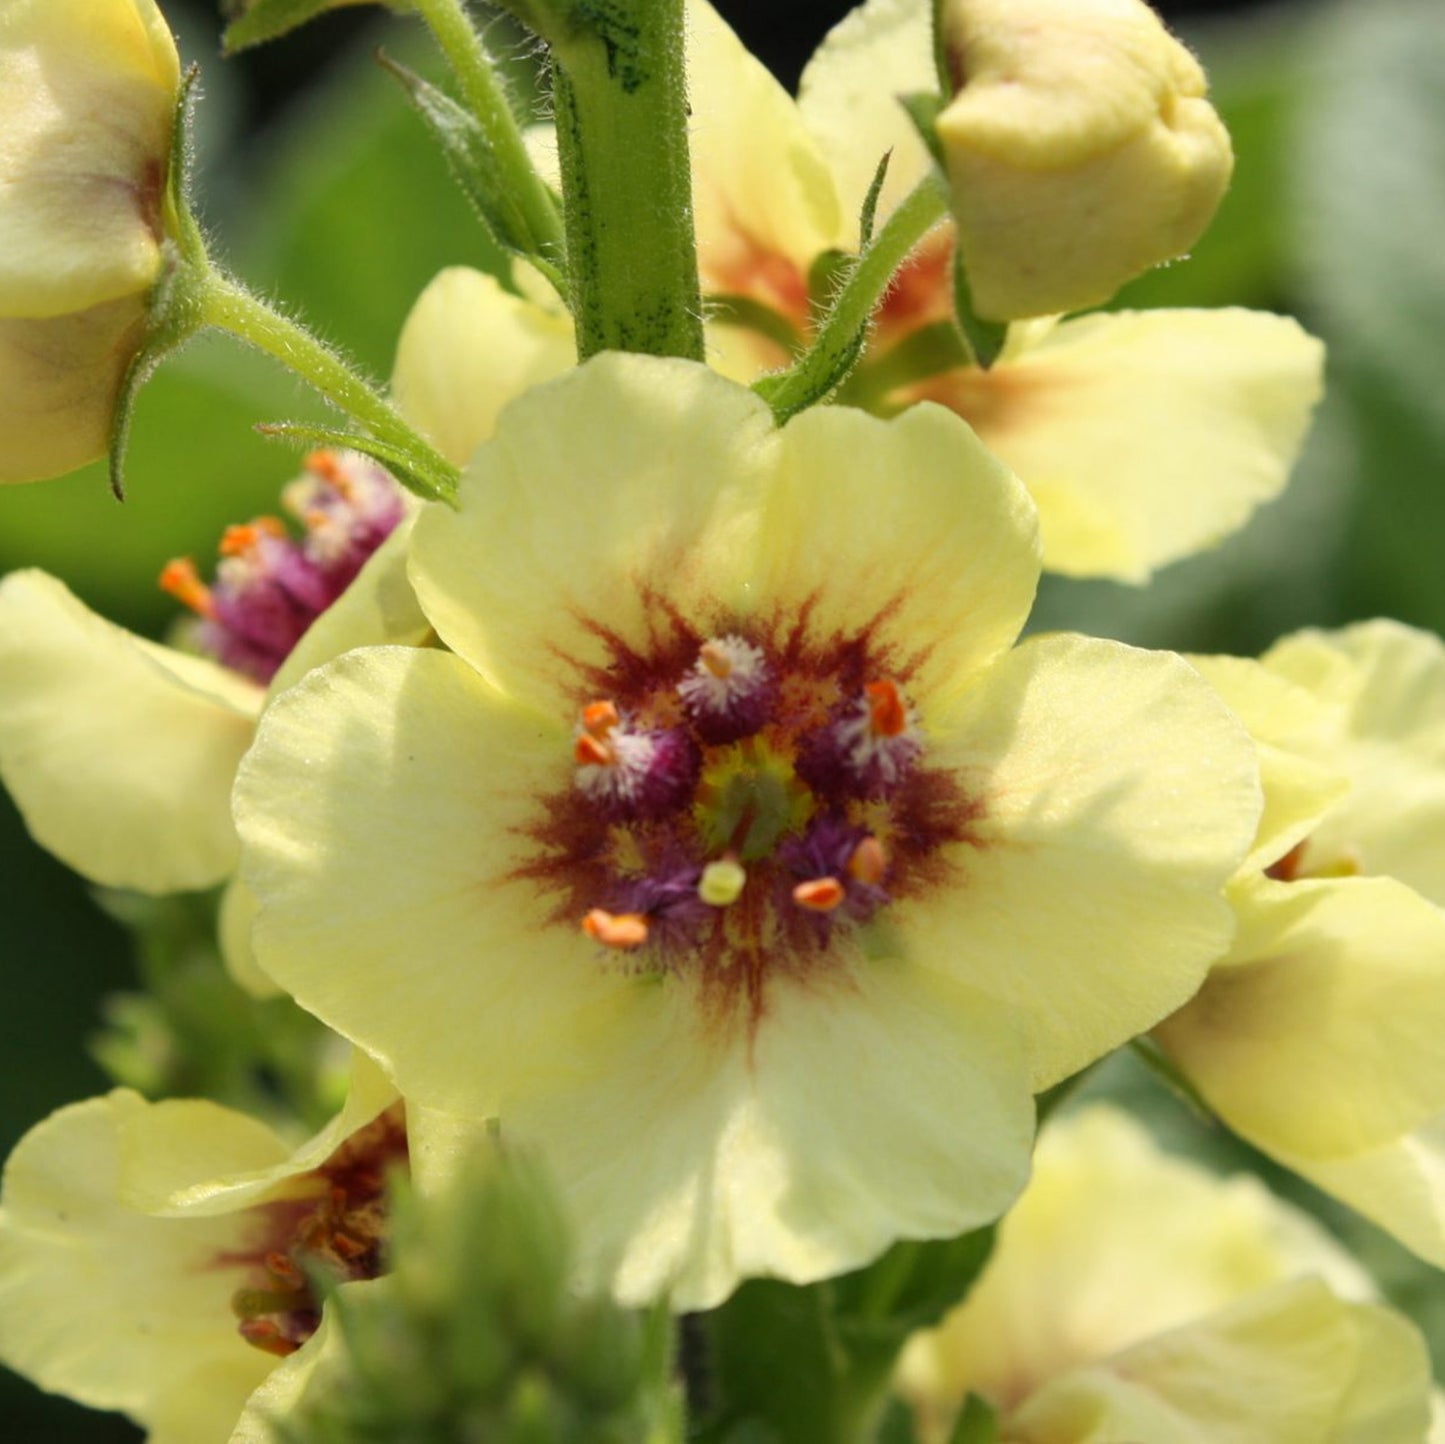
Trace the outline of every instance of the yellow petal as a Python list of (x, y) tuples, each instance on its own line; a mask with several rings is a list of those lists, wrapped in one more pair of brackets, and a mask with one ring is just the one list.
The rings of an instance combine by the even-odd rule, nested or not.
[(846, 226), (829, 171), (793, 101), (705, 0), (689, 0), (687, 11), (687, 50), (692, 121), (689, 138), (694, 182), (694, 207), (704, 291), (752, 294), (765, 279), (757, 270), (783, 264), (790, 295), (820, 251), (842, 244)]
[[(136, 1212), (119, 1202), (120, 1138), (125, 1125), (150, 1107), (134, 1093), (120, 1091), (60, 1110), (25, 1136), (7, 1163), (0, 1228), (0, 1358), (44, 1387), (99, 1408), (122, 1409), (141, 1424), (169, 1418), (172, 1440), (224, 1439), (248, 1394), (270, 1369), (271, 1360), (239, 1339), (228, 1301), (239, 1280), (218, 1259), (243, 1244), (236, 1219), (160, 1220)], [(176, 1393), (183, 1397), (189, 1436), (175, 1432)], [(197, 1372), (209, 1380), (205, 1392), (191, 1388)], [(213, 1161), (224, 1150), (217, 1140), (205, 1144)]]
[(430, 627), (407, 576), (407, 559), (415, 513), (408, 513), (372, 555), (339, 598), (317, 616), (270, 682), (269, 695), (276, 695), (312, 669), (358, 646), (389, 644), (418, 645), (430, 634)]
[(65, 474), (106, 454), (121, 377), (140, 343), (145, 308), (139, 299), (127, 296), (72, 313), (43, 318), (0, 318), (0, 483), (29, 481)]
[(92, 613), (55, 579), (32, 571), (12, 574), (0, 586), (0, 770), (35, 839), (93, 882), (160, 893), (214, 886), (233, 868), (237, 851), (228, 801), (235, 768), (251, 739), (261, 690), (220, 666), (137, 638)]
[(236, 877), (232, 877), (222, 895), (217, 922), (218, 942), (224, 964), (232, 980), (255, 998), (280, 997), (282, 990), (256, 963), (250, 941), (250, 934), (257, 908), (253, 895)]
[(817, 140), (832, 172), (849, 229), (845, 245), (855, 246), (857, 219), (880, 160), (888, 154), (888, 170), (879, 199), (878, 217), (885, 217), (932, 166), (927, 149), (901, 103), (901, 96), (938, 89), (932, 53), (931, 9), (926, 0), (866, 0), (831, 29), (801, 75), (798, 106), (809, 131)]
[(1033, 1117), (1023, 1061), (1008, 1019), (986, 1000), (937, 976), (899, 966), (869, 968), (838, 989), (777, 986), (755, 1033), (718, 1041), (701, 1029), (695, 1004), (656, 987), (639, 993), (611, 1030), (594, 1038), (586, 1072), (554, 1070), (514, 1093), (501, 1108), (502, 1136), (536, 1142), (556, 1174), (580, 1232), (586, 1261), (624, 1301), (642, 1304), (665, 1292), (673, 1309), (712, 1308), (745, 1277), (767, 1275), (805, 1283), (861, 1265), (897, 1238), (952, 1236), (992, 1220), (1011, 1202), (1026, 1176)]
[(680, 614), (710, 622), (720, 615), (749, 615), (758, 500), (778, 446), (770, 411), (754, 394), (694, 364), (612, 352), (516, 400), (463, 478), (459, 512), (438, 505), (424, 510), (414, 530), (411, 575), (423, 608), (444, 641), (498, 686), (569, 722), (576, 703), (573, 670), (557, 665), (560, 655), (584, 667), (611, 659), (597, 624), (639, 645), (656, 619), (649, 606), (661, 584)]
[(463, 468), (478, 445), (492, 435), (499, 412), (513, 398), (538, 383), (558, 375), (576, 363), (571, 321), (503, 290), (494, 277), (457, 266), (443, 271), (422, 292), (401, 330), (392, 381), (393, 398), (403, 414), (450, 461)]
[(1079, 310), (1105, 302), (1132, 276), (1187, 251), (1209, 222), (1228, 182), (1233, 160), (1227, 133), (1206, 99), (1204, 73), (1141, 0), (949, 0), (942, 12), (944, 44), (958, 89), (935, 126), (953, 188), (961, 251), (975, 305), (982, 316), (1003, 320)]
[[(628, 979), (596, 964), (595, 948), (572, 923), (549, 921), (553, 904), (514, 872), (521, 858), (520, 829), (537, 826), (536, 799), (571, 777), (570, 718), (550, 722), (499, 698), (457, 658), (440, 652), (395, 648), (357, 651), (312, 674), (273, 702), (236, 784), (236, 817), (247, 843), (241, 877), (263, 903), (252, 937), (259, 965), (303, 1004), (382, 1061), (405, 1093), (433, 1107), (488, 1115), (518, 1072), (573, 1067), (589, 1007), (607, 1007)], [(316, 785), (295, 788), (294, 758), (310, 757)], [(279, 788), (289, 799), (282, 809), (273, 805)]]
[(1332, 750), (1329, 743), (1339, 726), (1338, 710), (1250, 659), (1222, 656), (1188, 658), (1246, 727), (1258, 746), (1265, 806), (1254, 848), (1245, 867), (1258, 871), (1276, 862), (1314, 831), (1331, 806), (1348, 791), (1348, 779), (1340, 769), (1323, 760)]
[(1043, 1089), (1158, 1021), (1197, 990), (1208, 968), (1229, 946), (1234, 921), (1221, 889), (1251, 846), (1260, 807), (1257, 763), (1248, 737), (1194, 670), (1170, 654), (1140, 652), (1112, 643), (1059, 635), (1032, 639), (997, 663), (951, 708), (929, 715), (930, 756), (957, 773), (979, 804), (969, 841), (954, 849), (952, 883), (916, 900), (899, 900), (896, 923), (915, 956), (1009, 1003), (1025, 1019), (1033, 1051), (1033, 1087)]
[(8, 0), (0, 26), (0, 305), (0, 316), (45, 317), (79, 311), (147, 290), (159, 270), (159, 206), (168, 164), (180, 70), (173, 40), (153, 0)]
[(1435, 634), (1379, 619), (1334, 632), (1306, 631), (1282, 640), (1261, 659), (1267, 667), (1344, 709), (1344, 722), (1328, 760), (1350, 773), (1353, 787), (1310, 838), (1310, 859), (1324, 867), (1337, 857), (1367, 872), (1397, 877), (1440, 906), (1445, 906), (1445, 646)]
[(1157, 1031), (1161, 1042), (1228, 1125), (1266, 1152), (1319, 1157), (1353, 1153), (1389, 1142), (1445, 1108), (1445, 1052), (1438, 1043), (1445, 1026), (1445, 915), (1392, 878), (1347, 878), (1276, 883), (1265, 880), (1233, 889), (1241, 926), (1227, 967), (1214, 972), (1199, 995)]
[(1039, 508), (1046, 569), (1061, 573), (1142, 582), (1158, 567), (1216, 543), (1243, 525), (1259, 505), (1280, 493), (1302, 444), (1313, 408), (1320, 396), (1323, 347), (1288, 318), (1230, 308), (1211, 311), (1130, 312), (1076, 319), (1052, 328), (1037, 344), (985, 373), (972, 368), (956, 371), (917, 388), (916, 394), (943, 402), (969, 420), (986, 444), (1023, 479)]
[(759, 592), (807, 614), (814, 634), (826, 637), (877, 619), (875, 640), (901, 661), (918, 659), (908, 683), (916, 698), (943, 696), (969, 684), (973, 673), (1011, 645), (1027, 618), (1038, 576), (1034, 511), (1018, 481), (955, 418), (934, 407), (918, 407), (887, 423), (850, 408), (818, 408), (802, 413), (784, 429), (776, 479), (765, 490)]
[(1096, 1368), (1081, 1370), (1048, 1384), (1008, 1418), (1005, 1436), (1016, 1444), (1106, 1444), (1144, 1439), (1156, 1444), (1416, 1444), (1428, 1422), (1428, 1361), (1422, 1338), (1405, 1319), (1382, 1308), (1341, 1302), (1314, 1279), (1280, 1285), (1196, 1324), (1145, 1342)]

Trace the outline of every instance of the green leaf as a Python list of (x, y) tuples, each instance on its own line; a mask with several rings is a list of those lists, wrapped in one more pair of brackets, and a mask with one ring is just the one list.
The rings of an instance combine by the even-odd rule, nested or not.
[(988, 1402), (978, 1395), (969, 1394), (965, 1400), (962, 1410), (950, 1436), (949, 1444), (995, 1444), (998, 1439), (998, 1420), (996, 1412)]
[(878, 164), (861, 208), (859, 232), (860, 236), (860, 248), (865, 247), (871, 242), (875, 223), (878, 203), (887, 174), (892, 154), (891, 149), (883, 155)]
[[(227, 13), (236, 17), (226, 28), (222, 36), (223, 52), (228, 56), (255, 45), (278, 38), (328, 10), (365, 2), (365, 0), (228, 0), (224, 7)], [(388, 0), (392, 9), (410, 8), (399, 0)]]
[(381, 53), (378, 58), (386, 70), (397, 79), (440, 150), (463, 193), (492, 238), (500, 247), (528, 259), (545, 274), (559, 294), (565, 294), (565, 282), (561, 272), (542, 257), (543, 239), (534, 234), (507, 172), (499, 162), (488, 134), (477, 118), (437, 87), (407, 67)]

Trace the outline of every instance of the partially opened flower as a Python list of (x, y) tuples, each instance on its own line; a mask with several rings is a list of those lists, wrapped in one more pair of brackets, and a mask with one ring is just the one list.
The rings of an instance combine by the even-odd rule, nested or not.
[(0, 19), (0, 483), (58, 475), (105, 453), (122, 375), (145, 336), (146, 297), (161, 270), (162, 200), (172, 159), (172, 134), (180, 81), (175, 41), (152, 0), (8, 0)]
[(1233, 158), (1228, 134), (1207, 98), (1204, 71), (1143, 0), (945, 0), (940, 9), (940, 44), (955, 91), (937, 118), (935, 131), (952, 188), (962, 261), (976, 310), (987, 319), (1006, 320), (1080, 310), (1105, 303), (1130, 279), (1189, 250), (1211, 221), (1231, 176)]
[(1445, 1056), (1438, 1043), (1445, 1026), (1445, 650), (1435, 636), (1379, 620), (1332, 633), (1303, 632), (1278, 643), (1257, 666), (1235, 659), (1202, 659), (1198, 664), (1261, 741), (1267, 819), (1249, 866), (1230, 889), (1241, 923), (1234, 946), (1195, 999), (1157, 1030), (1159, 1040), (1222, 1120), (1260, 1149), (1367, 1215), (1428, 1259), (1445, 1265)]
[(1370, 1302), (1372, 1288), (1360, 1268), (1313, 1220), (1275, 1199), (1251, 1176), (1220, 1180), (1193, 1163), (1162, 1154), (1136, 1122), (1100, 1105), (1049, 1127), (1041, 1139), (1029, 1188), (1002, 1224), (994, 1253), (970, 1296), (936, 1329), (913, 1337), (900, 1362), (897, 1385), (914, 1410), (924, 1444), (943, 1444), (966, 1395), (976, 1393), (998, 1411), (1000, 1444), (1185, 1444), (1227, 1440), (1234, 1444), (1416, 1444), (1426, 1436), (1431, 1381), (1424, 1341), (1405, 1318)]
[(202, 1100), (148, 1102), (126, 1089), (63, 1108), (26, 1134), (6, 1164), (0, 1208), (0, 1359), (41, 1386), (96, 1408), (122, 1411), (147, 1430), (150, 1444), (225, 1444), (251, 1394), (284, 1358), (299, 1376), (313, 1362), (305, 1345), (320, 1323), (320, 1305), (307, 1271), (318, 1266), (347, 1281), (369, 1279), (380, 1271), (385, 1222), (384, 1185), (389, 1168), (406, 1162), (406, 1131), (394, 1090), (363, 1060), (357, 1063), (346, 1108), (320, 1134), (295, 1151), (256, 1120)]
[[(379, 466), (357, 453), (317, 451), (281, 497), (291, 524), (265, 517), (227, 530), (214, 582), (207, 584), (188, 559), (167, 565), (161, 583), (198, 615), (186, 650), (141, 639), (97, 616), (54, 578), (29, 570), (0, 581), (0, 774), (37, 841), (93, 882), (155, 894), (211, 887), (231, 877), (238, 852), (229, 803), (234, 774), (266, 700), (319, 662), (362, 644), (421, 641), (429, 629), (404, 574), (410, 511), (406, 496)], [(473, 271), (444, 271), (419, 299), (401, 334), (393, 383), (401, 408), (449, 459), (461, 465), (493, 428), (497, 409), (535, 379), (571, 364), (571, 338)], [(223, 920), (227, 956), (249, 986), (268, 986), (246, 967), (249, 910), (242, 893), (232, 891)]]
[(540, 1144), (563, 1183), (591, 1256), (626, 1300), (670, 1290), (678, 1307), (705, 1307), (752, 1273), (811, 1280), (862, 1262), (894, 1238), (949, 1235), (998, 1215), (1023, 1181), (1029, 1152), (1031, 1096), (1137, 1032), (1190, 994), (1231, 930), (1220, 888), (1253, 836), (1259, 785), (1246, 737), (1179, 659), (1075, 637), (1038, 638), (1012, 651), (1038, 577), (1032, 509), (1018, 484), (946, 410), (923, 406), (890, 423), (839, 407), (808, 411), (780, 431), (755, 395), (692, 363), (608, 354), (513, 403), (463, 479), (459, 508), (425, 510), (413, 535), (412, 576), (426, 614), (450, 650), (364, 649), (315, 672), (272, 704), (237, 782), (244, 878), (258, 899), (257, 959), (304, 1006), (374, 1052), (421, 1108), (502, 1120), (503, 1130)]
[[(842, 399), (887, 414), (923, 398), (957, 410), (1027, 486), (1039, 508), (1046, 570), (1139, 582), (1163, 564), (1217, 543), (1283, 488), (1321, 391), (1322, 347), (1287, 318), (1236, 309), (1128, 313), (1014, 326), (1001, 358), (987, 371), (967, 363), (952, 330), (951, 226), (926, 236), (875, 313), (873, 337)], [(805, 70), (796, 106), (703, 0), (689, 6), (697, 229), (704, 292), (763, 306), (801, 341), (811, 330), (809, 271), (822, 253), (858, 247), (858, 215), (880, 159), (890, 157), (878, 213), (885, 216), (933, 164), (897, 98), (936, 87), (926, 0), (869, 0), (833, 30)], [(777, 340), (744, 326), (715, 324), (710, 331), (720, 369), (747, 381), (788, 359)]]

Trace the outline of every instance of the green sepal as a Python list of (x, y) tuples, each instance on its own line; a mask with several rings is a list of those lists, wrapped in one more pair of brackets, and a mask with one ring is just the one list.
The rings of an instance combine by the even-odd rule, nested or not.
[(205, 326), (191, 281), (208, 268), (203, 239), (190, 211), (187, 199), (191, 153), (190, 136), (199, 66), (191, 64), (182, 75), (173, 112), (170, 160), (161, 202), (163, 233), (160, 274), (148, 297), (144, 335), (124, 371), (117, 391), (109, 438), (108, 465), (110, 488), (117, 501), (125, 499), (124, 468), (135, 404), (141, 391), (162, 361)]
[(871, 242), (876, 218), (878, 203), (892, 157), (891, 148), (880, 159), (861, 207), (859, 228), (860, 248), (865, 247)]
[(566, 281), (556, 262), (545, 254), (542, 239), (534, 234), (507, 173), (499, 163), (495, 148), (479, 120), (450, 96), (402, 64), (379, 52), (378, 61), (401, 85), (441, 151), (462, 192), (492, 238), (505, 249), (530, 261), (546, 278), (561, 298), (566, 299)]
[(961, 1412), (949, 1437), (949, 1444), (998, 1444), (998, 1416), (993, 1407), (981, 1396), (970, 1393), (965, 1399)]
[[(358, 3), (358, 0), (227, 0), (223, 8), (228, 16), (234, 16), (222, 34), (223, 54), (229, 56), (249, 47), (280, 37), (329, 10)], [(403, 0), (376, 0), (394, 10), (403, 11), (412, 8)]]
[(308, 448), (320, 447), (349, 449), (364, 454), (384, 467), (406, 488), (428, 500), (441, 500), (454, 505), (455, 479), (449, 476), (424, 472), (415, 465), (415, 458), (403, 448), (364, 434), (321, 426), (314, 423), (286, 422), (257, 423), (255, 430), (265, 437), (299, 443)]
[(936, 164), (946, 172), (943, 151), (936, 129), (936, 120), (945, 103), (940, 96), (929, 92), (918, 92), (900, 96), (899, 101), (923, 141)]
[(975, 363), (983, 370), (989, 369), (1002, 351), (1007, 337), (1008, 323), (988, 321), (979, 317), (973, 307), (960, 246), (955, 244), (952, 262), (954, 310), (959, 329), (972, 354)]

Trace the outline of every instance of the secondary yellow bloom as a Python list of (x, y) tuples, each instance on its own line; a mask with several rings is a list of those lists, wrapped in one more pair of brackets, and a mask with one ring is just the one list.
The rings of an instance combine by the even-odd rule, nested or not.
[[(950, 228), (938, 228), (921, 244), (876, 313), (873, 339), (843, 399), (886, 413), (929, 398), (957, 411), (1022, 479), (1039, 506), (1046, 570), (1134, 581), (1235, 531), (1285, 484), (1321, 390), (1322, 347), (1289, 319), (1235, 309), (1120, 314), (1012, 327), (1004, 354), (989, 372), (942, 358), (920, 365), (921, 344), (951, 327)], [(698, 242), (704, 292), (742, 297), (773, 309), (803, 337), (810, 328), (808, 274), (820, 252), (856, 248), (858, 216), (878, 162), (891, 156), (879, 208), (883, 216), (933, 165), (896, 98), (935, 87), (927, 0), (869, 0), (834, 29), (806, 68), (796, 105), (702, 0), (689, 5), (691, 97)], [(747, 380), (787, 359), (781, 347), (737, 326), (714, 325), (710, 334), (721, 370)], [(1065, 227), (1060, 240), (1072, 247), (1077, 237)]]
[(936, 131), (952, 190), (962, 258), (975, 308), (984, 318), (1007, 320), (1080, 310), (1105, 303), (1130, 279), (1189, 250), (1210, 222), (1233, 172), (1229, 136), (1207, 99), (1204, 71), (1142, 0), (947, 0), (941, 11), (942, 45), (956, 91), (937, 118)]
[[(265, 701), (316, 664), (362, 644), (419, 641), (428, 630), (405, 576), (406, 518), (382, 541), (400, 514), (401, 494), (377, 467), (360, 457), (318, 454), (284, 496), (308, 530), (304, 542), (286, 540), (271, 521), (230, 529), (217, 585), (208, 589), (185, 563), (167, 569), (168, 585), (203, 613), (198, 640), (219, 662), (139, 638), (93, 614), (57, 580), (35, 571), (19, 572), (0, 582), (0, 774), (37, 841), (93, 882), (158, 894), (216, 886), (233, 873), (238, 849), (229, 811), (232, 782)], [(489, 278), (459, 270), (443, 272), (419, 299), (401, 334), (393, 383), (400, 407), (450, 460), (462, 465), (494, 425), (497, 409), (535, 379), (571, 363), (571, 337), (506, 294)], [(240, 894), (229, 896), (223, 920), (227, 956), (249, 986), (270, 986), (245, 967), (249, 908)]]
[(144, 338), (147, 294), (161, 269), (162, 199), (171, 162), (172, 132), (179, 88), (179, 65), (173, 38), (153, 0), (7, 0), (0, 22), (0, 482), (30, 480), (67, 471), (105, 453), (121, 375)]
[(425, 613), (450, 650), (362, 649), (316, 672), (269, 707), (235, 793), (245, 881), (258, 899), (257, 959), (297, 1000), (378, 1057), (423, 1108), (487, 1118), (542, 1146), (587, 1234), (590, 1259), (630, 1301), (670, 1289), (679, 1308), (713, 1304), (748, 1274), (814, 1279), (860, 1263), (895, 1238), (948, 1235), (998, 1215), (1023, 1181), (1031, 1131), (1030, 1096), (1131, 1036), (1192, 992), (1231, 928), (1220, 888), (1253, 836), (1259, 793), (1248, 740), (1180, 660), (1077, 637), (1038, 638), (1012, 650), (1038, 578), (1033, 509), (1017, 483), (946, 410), (922, 406), (889, 423), (843, 408), (813, 409), (779, 431), (759, 398), (698, 365), (608, 354), (513, 403), (463, 479), (459, 510), (425, 509), (413, 536), (412, 577)]
[(914, 1337), (901, 1359), (897, 1387), (914, 1407), (924, 1444), (942, 1444), (965, 1394), (978, 1393), (998, 1410), (1000, 1444), (1201, 1444), (1419, 1444), (1427, 1427), (1431, 1375), (1423, 1340), (1403, 1317), (1368, 1302), (1372, 1290), (1363, 1272), (1311, 1219), (1278, 1201), (1250, 1176), (1222, 1180), (1191, 1163), (1162, 1154), (1138, 1125), (1109, 1108), (1097, 1107), (1045, 1130), (1028, 1190), (1002, 1223), (995, 1251), (973, 1292), (938, 1328)]
[(385, 1170), (406, 1160), (406, 1136), (395, 1092), (365, 1060), (357, 1061), (347, 1105), (326, 1129), (295, 1151), (254, 1119), (202, 1100), (148, 1102), (127, 1089), (63, 1108), (25, 1135), (6, 1165), (0, 1207), (0, 1359), (44, 1388), (96, 1408), (122, 1411), (147, 1430), (150, 1444), (222, 1444), (231, 1438), (248, 1397), (276, 1368), (278, 1358), (293, 1388), (302, 1387), (317, 1350), (306, 1347), (321, 1313), (304, 1269), (321, 1263), (353, 1281), (374, 1277), (380, 1268)]
[(1364, 1213), (1432, 1262), (1445, 1264), (1445, 1059), (1439, 1044), (1445, 1022), (1445, 652), (1437, 637), (1379, 620), (1332, 633), (1307, 632), (1285, 639), (1264, 656), (1261, 668), (1235, 659), (1203, 659), (1199, 665), (1262, 743), (1267, 819), (1248, 869), (1230, 889), (1241, 921), (1234, 947), (1198, 996), (1156, 1034), (1220, 1118), (1262, 1150)]

